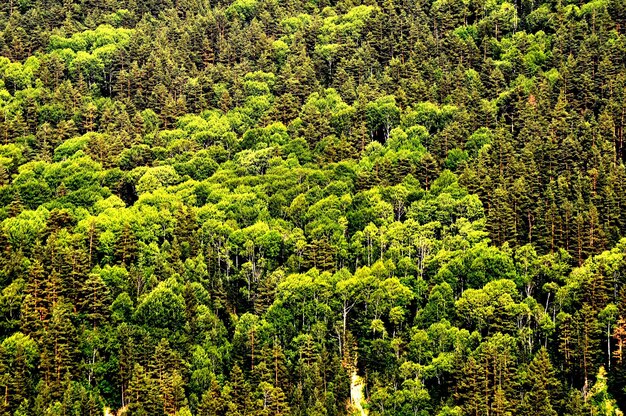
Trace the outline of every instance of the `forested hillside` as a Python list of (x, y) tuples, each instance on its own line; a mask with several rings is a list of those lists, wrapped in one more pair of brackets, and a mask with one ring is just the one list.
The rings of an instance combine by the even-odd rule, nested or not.
[[(0, 13), (0, 415), (36, 415), (321, 416), (360, 414), (398, 416), (619, 416), (626, 400), (626, 238), (626, 105), (626, 0), (282, 0), (1, 0)], [(360, 379), (363, 401), (350, 400)]]

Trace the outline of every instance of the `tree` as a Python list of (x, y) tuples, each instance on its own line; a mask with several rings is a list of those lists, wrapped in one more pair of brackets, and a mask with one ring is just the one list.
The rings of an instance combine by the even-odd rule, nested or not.
[(485, 377), (484, 369), (480, 367), (479, 363), (474, 357), (470, 357), (463, 368), (463, 376), (459, 383), (459, 389), (455, 396), (456, 400), (461, 404), (464, 410), (468, 415), (477, 416), (488, 412), (486, 398), (483, 393), (483, 386), (487, 381)]
[(134, 259), (136, 255), (137, 249), (137, 244), (136, 239), (132, 230), (129, 223), (125, 223), (122, 233), (117, 242), (115, 250), (116, 258), (124, 264), (129, 265)]
[(131, 415), (164, 415), (162, 400), (158, 393), (157, 384), (139, 364), (135, 364), (133, 371), (133, 375), (128, 390), (128, 400), (127, 411)]
[(198, 415), (203, 416), (216, 416), (225, 414), (226, 408), (226, 404), (222, 396), (220, 386), (214, 378), (209, 389), (202, 395), (202, 399), (198, 408)]
[(59, 302), (52, 308), (51, 317), (48, 329), (45, 333), (43, 340), (43, 349), (41, 358), (44, 380), (47, 385), (51, 387), (53, 397), (59, 398), (66, 386), (68, 381), (65, 376), (75, 374), (77, 350), (77, 335), (76, 330), (72, 322), (73, 307), (67, 303)]
[(435, 323), (445, 319), (450, 319), (454, 313), (454, 299), (452, 287), (446, 282), (436, 285), (431, 289), (427, 304), (425, 306), (420, 313), (419, 317), (423, 324)]
[(90, 1), (0, 0), (0, 415), (91, 415), (108, 413), (183, 415), (201, 414), (331, 416), (350, 413), (345, 404), (363, 387), (365, 413), (394, 415), (620, 414), (616, 404), (626, 402), (625, 342), (626, 338), (626, 155), (623, 142), (626, 122), (626, 0), (568, 1), (317, 1), (203, 0)]
[(18, 332), (3, 341), (0, 350), (2, 354), (0, 357), (0, 363), (3, 368), (4, 394), (4, 406), (10, 410), (14, 411), (20, 407), (24, 402), (28, 403), (31, 402), (35, 390), (35, 386), (32, 381), (34, 376), (39, 358), (39, 349), (37, 344), (31, 337)]
[(94, 328), (105, 323), (108, 317), (109, 291), (106, 285), (98, 273), (92, 273), (86, 281), (84, 282), (79, 294), (80, 303), (82, 311), (86, 314), (87, 318), (92, 324)]
[(374, 140), (378, 140), (384, 143), (388, 140), (392, 129), (396, 126), (399, 120), (400, 111), (396, 104), (395, 96), (386, 96), (380, 98), (373, 102), (368, 104), (366, 108), (366, 113), (371, 136)]
[(229, 380), (230, 394), (230, 399), (227, 404), (228, 412), (241, 415), (244, 415), (248, 413), (251, 407), (250, 396), (250, 389), (241, 369), (237, 364), (235, 364), (230, 374)]
[(547, 415), (559, 415), (558, 411), (560, 399), (559, 395), (561, 388), (560, 384), (555, 375), (555, 371), (551, 363), (547, 350), (543, 347), (535, 356), (528, 367), (526, 383), (530, 389), (524, 396), (520, 406), (520, 414), (525, 415), (534, 415), (538, 414)]
[(621, 413), (615, 401), (608, 392), (607, 386), (606, 371), (604, 367), (600, 367), (596, 377), (596, 381), (589, 391), (586, 397), (589, 400), (592, 407), (599, 415), (616, 416)]
[(133, 317), (142, 324), (151, 325), (158, 325), (159, 327), (172, 329), (179, 328), (185, 320), (185, 305), (183, 297), (175, 292), (162, 281), (155, 289), (146, 295), (138, 305), (134, 313)]

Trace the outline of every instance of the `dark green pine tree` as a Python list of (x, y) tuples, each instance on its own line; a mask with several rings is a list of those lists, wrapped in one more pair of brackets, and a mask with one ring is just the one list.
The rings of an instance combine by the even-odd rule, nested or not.
[(0, 414), (5, 415), (10, 415), (10, 409), (9, 392), (11, 381), (11, 376), (9, 370), (9, 364), (7, 358), (7, 354), (4, 347), (0, 344), (0, 388), (4, 393), (4, 400), (0, 400)]
[[(221, 389), (216, 379), (214, 377), (209, 388), (202, 396), (202, 398), (198, 407), (198, 416), (221, 416), (226, 414), (227, 407), (228, 405), (222, 397)], [(234, 414), (229, 411), (228, 414)]]
[[(73, 316), (73, 308), (70, 304), (59, 302), (53, 308), (48, 329), (44, 335), (43, 340), (43, 353), (47, 358), (47, 365), (43, 368), (44, 374), (44, 378), (52, 388), (52, 393), (53, 397), (58, 398), (65, 391), (68, 374), (71, 378), (76, 377), (77, 354), (78, 340), (76, 330), (72, 322)], [(42, 357), (42, 366), (44, 361)]]
[(46, 226), (46, 234), (49, 235), (57, 232), (64, 228), (71, 226), (74, 222), (74, 218), (72, 217), (71, 213), (66, 210), (55, 209), (51, 211)]
[(162, 399), (159, 393), (158, 381), (152, 378), (141, 365), (135, 364), (129, 387), (127, 393), (127, 414), (130, 416), (160, 416), (164, 415), (164, 408)]
[(83, 245), (76, 245), (68, 248), (63, 257), (64, 261), (67, 265), (63, 267), (62, 278), (62, 295), (68, 300), (76, 305), (80, 303), (79, 297), (81, 289), (84, 283), (89, 280), (88, 276), (90, 268), (89, 254)]
[(557, 317), (558, 327), (559, 325), (558, 342), (558, 349), (560, 357), (561, 357), (562, 373), (568, 380), (570, 384), (573, 382), (575, 370), (576, 370), (574, 365), (578, 356), (578, 347), (577, 349), (578, 340), (576, 334), (575, 322), (571, 314), (561, 312)]
[(69, 374), (68, 374), (66, 383), (67, 387), (64, 393), (62, 403), (62, 408), (63, 414), (86, 415), (94, 415), (101, 414), (103, 409), (103, 402), (96, 392), (88, 390), (86, 387), (78, 382), (69, 381)]
[(93, 272), (82, 284), (79, 290), (79, 303), (80, 311), (85, 315), (87, 319), (92, 325), (94, 329), (106, 323), (109, 312), (110, 299), (109, 298), (109, 290), (99, 274)]
[(192, 256), (194, 256), (198, 249), (198, 240), (195, 235), (198, 226), (194, 210), (190, 207), (181, 207), (175, 214), (177, 224), (175, 230), (175, 234), (181, 247), (182, 255), (183, 260)]
[(590, 383), (597, 370), (597, 358), (602, 353), (601, 349), (600, 340), (602, 336), (600, 327), (597, 318), (597, 314), (589, 304), (585, 303), (582, 307), (574, 316), (574, 323), (577, 329), (577, 349), (576, 354), (579, 360), (578, 364), (578, 368), (581, 372), (583, 382), (586, 384)]
[(136, 238), (131, 228), (129, 223), (126, 223), (123, 228), (120, 236), (116, 244), (115, 249), (115, 256), (118, 261), (128, 266), (133, 262), (137, 255), (138, 249)]
[(282, 275), (280, 269), (279, 271), (269, 274), (261, 278), (256, 291), (256, 295), (253, 300), (255, 313), (260, 316), (271, 306), (274, 301), (277, 286), (278, 286), (280, 275)]
[(14, 217), (18, 215), (23, 211), (24, 207), (20, 194), (16, 191), (11, 202), (8, 206), (7, 209), (7, 213), (9, 217)]
[(274, 383), (275, 387), (279, 387), (286, 391), (288, 384), (288, 372), (286, 364), (286, 358), (282, 347), (279, 342), (277, 338), (275, 338), (271, 351), (271, 356), (270, 358), (271, 366), (274, 376)]
[(484, 387), (486, 382), (485, 375), (485, 370), (481, 368), (480, 364), (474, 357), (470, 357), (463, 368), (462, 375), (457, 387), (457, 391), (455, 395), (456, 401), (462, 406), (464, 413), (470, 416), (479, 416), (484, 415), (488, 411), (486, 399), (484, 392)]
[(159, 394), (163, 404), (165, 413), (173, 413), (184, 404), (184, 394), (181, 395), (182, 379), (181, 375), (182, 367), (182, 361), (179, 353), (173, 349), (167, 339), (162, 339), (157, 345), (155, 349), (154, 354), (149, 364), (150, 371), (154, 376), (156, 380)]
[(162, 383), (161, 394), (164, 406), (164, 412), (167, 414), (175, 414), (182, 408), (187, 406), (187, 399), (185, 395), (185, 383), (178, 369), (166, 374), (166, 376)]
[(524, 416), (544, 415), (547, 416), (556, 416), (560, 414), (558, 410), (561, 398), (561, 384), (557, 378), (548, 353), (546, 349), (542, 348), (536, 355), (528, 367), (527, 371), (526, 386), (528, 390), (524, 395), (517, 414)]
[(43, 329), (49, 318), (51, 304), (50, 306), (45, 295), (46, 284), (45, 280), (46, 278), (44, 269), (40, 261), (36, 260), (32, 265), (29, 272), (28, 284), (26, 289), (27, 295), (22, 305), (21, 322), (22, 330), (27, 334), (31, 335), (35, 340), (41, 337)]
[(268, 407), (269, 414), (273, 416), (285, 416), (290, 415), (290, 410), (285, 393), (280, 387), (275, 387), (271, 390), (270, 397), (270, 403)]
[(29, 368), (28, 359), (23, 345), (18, 344), (15, 352), (15, 356), (10, 373), (10, 392), (11, 396), (10, 401), (10, 407), (14, 410), (16, 409), (25, 402), (28, 403), (32, 401), (34, 390), (32, 370)]
[(187, 282), (183, 290), (183, 296), (185, 303), (186, 327), (189, 337), (189, 343), (193, 344), (199, 334), (198, 325), (198, 299), (194, 287), (191, 283)]
[(491, 199), (492, 203), (489, 210), (489, 221), (491, 234), (495, 243), (501, 245), (507, 242), (515, 242), (514, 238), (516, 234), (516, 222), (515, 213), (511, 205), (511, 197), (507, 189), (507, 185), (496, 187)]
[(230, 396), (227, 405), (229, 414), (238, 415), (248, 415), (251, 408), (250, 388), (239, 365), (235, 364), (230, 374), (229, 378)]
[(426, 153), (422, 158), (419, 163), (417, 170), (417, 176), (424, 188), (428, 190), (433, 181), (435, 180), (438, 175), (439, 171), (438, 162), (430, 153)]
[(119, 348), (117, 352), (118, 362), (118, 373), (121, 402), (122, 407), (130, 403), (133, 397), (129, 395), (130, 384), (133, 376), (134, 376), (136, 348), (134, 344), (132, 327), (126, 323), (122, 323), (116, 330), (116, 335), (119, 342)]

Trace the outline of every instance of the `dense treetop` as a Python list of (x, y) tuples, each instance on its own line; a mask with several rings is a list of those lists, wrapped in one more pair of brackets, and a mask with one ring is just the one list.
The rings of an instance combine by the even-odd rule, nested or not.
[[(622, 415), (616, 404), (626, 402), (626, 228), (626, 150), (624, 140), (626, 84), (626, 2), (622, 0), (565, 1), (437, 0), (176, 0), (6, 0), (0, 3), (0, 394), (1, 415), (101, 415), (107, 410), (120, 415), (189, 415), (314, 416), (349, 415), (362, 409), (370, 415), (504, 416), (511, 415)], [(350, 394), (361, 388), (364, 402), (355, 404)]]

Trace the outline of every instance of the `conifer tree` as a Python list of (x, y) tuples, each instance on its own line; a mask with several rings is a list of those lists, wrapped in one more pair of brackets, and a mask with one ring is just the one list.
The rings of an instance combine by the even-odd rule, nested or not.
[(131, 381), (129, 385), (127, 397), (128, 402), (127, 411), (130, 415), (164, 415), (163, 402), (158, 392), (157, 381), (152, 378), (139, 364), (135, 364)]
[(536, 355), (528, 367), (527, 372), (527, 383), (529, 390), (524, 396), (520, 405), (519, 414), (524, 415), (535, 415), (539, 414), (546, 415), (558, 415), (559, 404), (560, 400), (559, 394), (561, 389), (560, 383), (556, 377), (555, 372), (546, 349), (542, 347)]
[(211, 385), (207, 391), (203, 393), (198, 409), (198, 416), (220, 416), (225, 414), (227, 404), (223, 400), (220, 387), (214, 377), (211, 384)]

